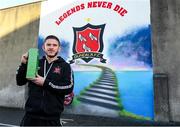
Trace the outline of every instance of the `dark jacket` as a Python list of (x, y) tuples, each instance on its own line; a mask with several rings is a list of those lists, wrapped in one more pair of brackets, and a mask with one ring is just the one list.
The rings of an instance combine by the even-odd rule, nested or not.
[[(57, 58), (59, 59), (55, 61), (50, 64), (47, 61), (45, 57), (44, 57), (39, 61), (39, 65), (38, 74), (43, 77), (44, 77), (44, 73), (48, 73), (45, 79), (44, 85), (42, 86), (38, 86), (32, 82), (26, 79), (26, 72), (27, 66), (26, 64), (22, 64), (20, 65), (18, 70), (17, 71), (16, 77), (17, 85), (21, 86), (22, 85), (26, 84), (28, 81), (28, 98), (25, 105), (25, 109), (27, 114), (33, 117), (36, 117), (44, 119), (59, 119), (62, 111), (64, 110), (64, 96), (72, 92), (74, 85), (73, 78), (73, 74), (70, 65), (64, 61), (65, 60), (60, 57)], [(45, 67), (46, 64), (46, 69)]]

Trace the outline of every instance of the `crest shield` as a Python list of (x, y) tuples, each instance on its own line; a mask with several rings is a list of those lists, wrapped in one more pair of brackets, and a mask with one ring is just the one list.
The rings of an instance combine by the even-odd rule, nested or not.
[[(103, 50), (103, 35), (105, 24), (99, 25), (93, 25), (88, 23), (84, 26), (80, 27), (73, 27), (74, 35), (73, 52), (74, 54), (93, 53), (101, 53)], [(82, 59), (86, 62), (88, 63), (89, 61), (93, 59), (93, 57), (88, 57), (87, 55), (83, 57), (80, 58)]]

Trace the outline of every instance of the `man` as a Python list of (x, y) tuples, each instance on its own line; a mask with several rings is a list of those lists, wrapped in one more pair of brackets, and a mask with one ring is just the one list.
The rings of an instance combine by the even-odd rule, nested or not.
[(65, 95), (66, 95), (72, 92), (74, 86), (73, 85), (73, 76), (71, 68), (69, 64), (65, 62), (65, 60), (59, 56), (58, 57), (58, 53), (60, 50), (60, 43), (59, 39), (55, 36), (51, 35), (46, 37), (44, 43), (42, 47), (45, 53), (45, 56), (41, 59), (39, 61), (39, 67), (37, 76), (33, 79), (26, 79), (26, 71), (27, 67), (28, 53), (26, 53), (22, 56), (21, 60), (21, 64), (18, 70), (17, 71), (16, 79), (17, 83), (18, 86), (25, 85), (28, 81), (28, 98), (25, 105), (25, 110), (26, 112), (24, 117), (21, 122), (21, 126), (61, 126), (60, 119), (61, 114), (64, 109), (64, 101)]

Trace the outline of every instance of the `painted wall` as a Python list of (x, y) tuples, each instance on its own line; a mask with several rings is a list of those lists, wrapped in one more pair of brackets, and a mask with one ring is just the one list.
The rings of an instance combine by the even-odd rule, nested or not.
[[(66, 113), (81, 114), (100, 116), (115, 117), (121, 118), (123, 116), (131, 117), (141, 119), (153, 119), (153, 95), (152, 72), (151, 42), (150, 11), (150, 0), (143, 1), (141, 0), (133, 0), (135, 1), (128, 0), (124, 1), (118, 0), (104, 1), (96, 0), (90, 1), (86, 0), (72, 1), (65, 5), (60, 4), (59, 0), (55, 1), (46, 1), (42, 3), (41, 17), (40, 20), (39, 41), (38, 46), (41, 52), (43, 40), (47, 35), (56, 35), (61, 41), (61, 50), (60, 55), (68, 62), (70, 61), (73, 71), (74, 69), (75, 80), (74, 89), (75, 97), (70, 110), (66, 110)], [(53, 11), (48, 11), (53, 8)], [(144, 108), (139, 108), (140, 106)]]
[(16, 86), (15, 78), (16, 70), (18, 66), (20, 63), (21, 55), (27, 51), (30, 47), (36, 47), (37, 43), (38, 30), (39, 26), (40, 4), (41, 3), (34, 3), (32, 4), (25, 5), (23, 6), (19, 6), (12, 8), (0, 10), (0, 62), (1, 60), (0, 66), (1, 64), (0, 73), (0, 106), (15, 107), (23, 107), (24, 103), (24, 91), (21, 90), (24, 88), (20, 88)]

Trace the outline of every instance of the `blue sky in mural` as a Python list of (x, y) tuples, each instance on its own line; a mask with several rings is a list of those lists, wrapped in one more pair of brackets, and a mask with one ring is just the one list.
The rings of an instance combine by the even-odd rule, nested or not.
[[(123, 68), (125, 68), (129, 66), (136, 68), (147, 68), (151, 69), (152, 68), (152, 64), (151, 45), (151, 32), (150, 25), (148, 26), (143, 27), (124, 33), (126, 34), (122, 35), (110, 40), (109, 52), (108, 53), (110, 60), (114, 64)], [(119, 59), (116, 59), (117, 58)]]
[[(152, 63), (151, 44), (151, 29), (150, 25), (148, 26), (141, 27), (137, 29), (135, 29), (125, 33), (124, 35), (118, 36), (116, 38), (109, 40), (110, 45), (109, 46), (108, 54), (112, 65), (116, 66), (117, 67), (121, 69), (119, 70), (132, 70), (136, 69), (141, 70), (141, 69), (150, 70), (152, 69)], [(63, 39), (61, 39), (61, 49), (60, 55), (66, 60), (68, 60), (69, 56), (70, 47), (70, 43)], [(43, 54), (42, 46), (43, 40), (44, 38), (40, 36), (38, 42), (38, 47), (40, 50), (40, 56), (44, 55)]]

